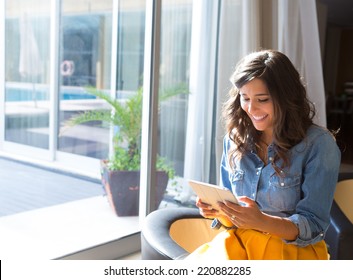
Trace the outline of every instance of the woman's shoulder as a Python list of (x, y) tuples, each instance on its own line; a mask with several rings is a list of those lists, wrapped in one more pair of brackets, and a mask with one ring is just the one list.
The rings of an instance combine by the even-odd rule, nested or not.
[(306, 140), (307, 141), (311, 143), (315, 143), (319, 144), (320, 143), (322, 144), (323, 142), (332, 143), (336, 144), (336, 140), (334, 135), (330, 130), (325, 127), (314, 124), (310, 126), (307, 131)]
[(328, 136), (334, 139), (334, 135), (333, 134), (330, 130), (325, 127), (314, 124), (310, 126), (307, 131), (307, 136), (310, 140), (310, 138), (314, 139), (321, 136), (326, 137)]
[(233, 144), (234, 146), (234, 142), (231, 139), (229, 134), (227, 133), (226, 133), (223, 138), (223, 147), (225, 150), (229, 150), (229, 149)]

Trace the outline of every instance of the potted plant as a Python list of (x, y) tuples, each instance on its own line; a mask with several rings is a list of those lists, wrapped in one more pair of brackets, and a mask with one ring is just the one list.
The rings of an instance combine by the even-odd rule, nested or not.
[[(124, 100), (112, 98), (110, 95), (92, 88), (87, 88), (88, 93), (107, 102), (113, 110), (92, 110), (84, 112), (74, 116), (67, 121), (64, 129), (84, 123), (92, 121), (102, 121), (114, 127), (113, 140), (113, 155), (108, 159), (103, 159), (100, 161), (101, 167), (101, 179), (110, 204), (118, 216), (133, 216), (138, 215), (139, 202), (140, 164), (141, 145), (142, 99), (142, 87), (134, 94)], [(168, 180), (174, 178), (174, 169), (167, 163), (166, 159), (159, 156), (157, 158), (157, 187), (155, 201), (155, 207), (157, 208), (162, 200), (168, 183)], [(169, 98), (171, 96), (170, 92), (167, 92)]]

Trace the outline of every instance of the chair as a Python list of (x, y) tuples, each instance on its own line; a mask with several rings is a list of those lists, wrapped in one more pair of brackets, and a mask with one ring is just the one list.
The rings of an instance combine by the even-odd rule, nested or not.
[[(152, 260), (163, 260), (182, 259), (201, 245), (211, 240), (217, 234), (217, 230), (210, 229), (211, 220), (205, 219), (200, 215), (198, 209), (192, 208), (166, 208), (154, 211), (145, 218), (141, 233), (141, 259)], [(351, 173), (340, 173), (332, 207), (329, 227), (325, 237), (325, 240), (329, 248), (330, 259), (335, 260), (342, 259), (353, 260), (353, 172)]]
[(199, 214), (199, 210), (195, 208), (190, 208), (182, 207), (180, 208), (166, 208), (157, 210), (149, 214), (145, 219), (142, 227), (141, 236), (141, 258), (144, 260), (175, 260), (184, 258), (199, 246), (212, 239), (217, 234), (217, 230), (212, 230), (210, 227), (212, 221), (204, 218)]
[(330, 259), (337, 260), (353, 260), (353, 173), (348, 172), (346, 173), (340, 173), (339, 176), (333, 203), (331, 210), (330, 225), (326, 234), (325, 240), (329, 247)]

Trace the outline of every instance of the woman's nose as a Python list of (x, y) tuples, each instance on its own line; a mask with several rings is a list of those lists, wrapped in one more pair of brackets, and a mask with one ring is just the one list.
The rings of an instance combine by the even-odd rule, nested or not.
[(254, 102), (250, 101), (248, 103), (248, 112), (250, 113), (255, 111), (256, 109), (256, 104), (255, 106)]

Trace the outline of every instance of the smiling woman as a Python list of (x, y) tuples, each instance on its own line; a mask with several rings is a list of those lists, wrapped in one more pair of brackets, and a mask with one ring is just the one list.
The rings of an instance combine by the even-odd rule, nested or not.
[(188, 258), (195, 259), (327, 259), (328, 256), (324, 236), (330, 222), (330, 210), (340, 165), (340, 151), (335, 142), (333, 135), (326, 129), (314, 124), (315, 109), (308, 99), (299, 74), (289, 59), (283, 53), (273, 50), (265, 50), (249, 54), (239, 62), (231, 79), (233, 86), (229, 93), (229, 99), (224, 108), (224, 113), (227, 133), (224, 139), (223, 154), (221, 164), (221, 185), (236, 194), (240, 205), (225, 201), (219, 203), (220, 210), (216, 210), (199, 198), (196, 204), (200, 209), (200, 213), (207, 218), (214, 218), (226, 228), (210, 242), (196, 249)]

